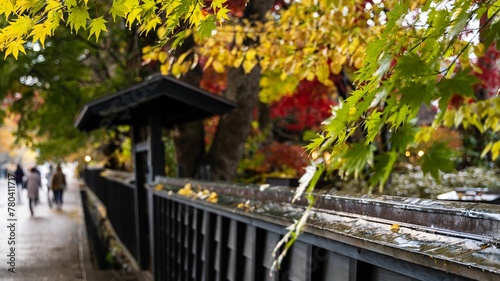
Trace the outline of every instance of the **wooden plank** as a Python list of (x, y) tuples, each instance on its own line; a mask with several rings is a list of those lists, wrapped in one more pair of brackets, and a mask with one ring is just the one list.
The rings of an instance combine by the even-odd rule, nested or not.
[(165, 250), (164, 256), (165, 258), (163, 266), (165, 267), (165, 269), (166, 279), (167, 279), (171, 278), (170, 273), (171, 275), (171, 265), (170, 260), (171, 248), (170, 237), (171, 233), (170, 212), (170, 205), (174, 203), (174, 202), (170, 200), (166, 200), (164, 206), (165, 214), (163, 218), (163, 219), (165, 223), (165, 233), (163, 234), (164, 238)]
[(156, 176), (165, 176), (165, 147), (162, 138), (163, 127), (160, 113), (156, 111), (149, 116), (149, 131), (150, 153), (148, 159), (148, 163), (151, 169), (150, 172), (151, 176), (148, 180), (148, 182), (153, 182)]
[(223, 251), (222, 250), (222, 220), (222, 216), (218, 215), (216, 219), (216, 223), (214, 239), (215, 245), (214, 267), (215, 271), (215, 280), (222, 280), (221, 271), (222, 267), (227, 266), (222, 264), (221, 263), (222, 259), (221, 256)]
[[(136, 258), (141, 269), (148, 269), (150, 259), (149, 247), (150, 247), (148, 238), (149, 236), (149, 232), (147, 208), (147, 192), (144, 187), (145, 181), (145, 174), (146, 166), (145, 168), (143, 159), (147, 156), (147, 152), (140, 152), (134, 151), (134, 161), (136, 185), (134, 189), (134, 213), (135, 231)], [(134, 125), (133, 133), (137, 132)]]
[(289, 277), (291, 281), (311, 281), (311, 271), (312, 249), (312, 245), (300, 241), (296, 241), (292, 247), (289, 253), (290, 257), (290, 265), (289, 270), (290, 272)]
[(244, 281), (251, 281), (255, 280), (255, 252), (256, 228), (250, 225), (246, 225), (246, 233), (243, 254), (245, 258)]
[(176, 247), (177, 251), (176, 256), (176, 262), (177, 276), (176, 280), (182, 281), (184, 276), (183, 264), (184, 254), (185, 256), (184, 247), (184, 238), (185, 240), (184, 231), (184, 225), (183, 218), (184, 214), (183, 209), (187, 206), (180, 203), (176, 205), (176, 220), (175, 222), (177, 227), (176, 238)]
[(357, 264), (356, 260), (333, 252), (329, 252), (325, 267), (324, 276), (329, 276), (329, 278), (323, 280), (340, 281), (356, 281), (357, 276), (356, 275), (357, 271), (356, 264)]
[(185, 232), (185, 237), (183, 245), (185, 255), (184, 253), (183, 266), (184, 276), (183, 280), (187, 281), (191, 280), (190, 275), (190, 266), (192, 263), (192, 254), (191, 256), (192, 248), (193, 232), (191, 226), (192, 215), (193, 207), (184, 204), (185, 212), (183, 223), (183, 227)]
[(202, 229), (203, 237), (203, 242), (202, 257), (203, 263), (201, 281), (212, 281), (214, 277), (214, 262), (213, 264), (214, 258), (213, 256), (214, 252), (214, 237), (213, 214), (206, 210), (204, 212), (204, 217)]
[(170, 269), (169, 271), (170, 275), (170, 279), (168, 280), (175, 280), (177, 271), (176, 262), (176, 251), (177, 253), (176, 245), (175, 240), (176, 242), (176, 225), (175, 221), (176, 215), (176, 205), (180, 203), (172, 201), (170, 205), (169, 218), (169, 222), (170, 226), (169, 231), (169, 252), (170, 256), (169, 259)]
[(278, 280), (278, 276), (277, 272), (273, 272), (271, 276), (271, 268), (274, 261), (274, 256), (273, 258), (272, 253), (275, 247), (279, 241), (280, 239), (280, 235), (276, 233), (267, 231), (266, 233), (266, 237), (264, 245), (263, 265), (266, 269), (265, 276), (264, 274), (265, 281), (276, 281)]
[(201, 225), (201, 211), (195, 209), (195, 211), (193, 215), (192, 228), (193, 234), (194, 232), (192, 252), (191, 253), (193, 257), (191, 276), (193, 280), (199, 280), (200, 277), (198, 268), (200, 268), (200, 260), (201, 256), (197, 254), (200, 253), (201, 245), (200, 237), (201, 235), (201, 231), (199, 225)]
[(151, 236), (149, 240), (150, 244), (149, 245), (149, 250), (151, 255), (152, 261), (150, 265), (150, 271), (152, 276), (156, 276), (155, 271), (158, 252), (158, 249), (154, 249), (155, 242), (159, 248), (160, 244), (158, 241), (158, 231), (159, 225), (155, 223), (155, 218), (157, 218), (160, 211), (157, 204), (156, 200), (151, 191), (148, 191), (148, 211), (150, 215), (148, 217), (149, 222), (148, 223), (149, 228), (149, 232)]
[(229, 231), (228, 244), (229, 252), (229, 256), (227, 274), (227, 280), (232, 281), (237, 281), (236, 277), (237, 255), (237, 221), (233, 220), (230, 221)]

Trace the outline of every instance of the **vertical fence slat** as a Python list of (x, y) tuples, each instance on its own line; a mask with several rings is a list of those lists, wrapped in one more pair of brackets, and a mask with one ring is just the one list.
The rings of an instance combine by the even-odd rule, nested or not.
[(165, 233), (164, 235), (166, 252), (165, 253), (165, 259), (164, 264), (166, 276), (166, 280), (170, 280), (172, 271), (171, 268), (171, 253), (172, 251), (170, 238), (172, 229), (170, 218), (171, 212), (171, 204), (173, 204), (173, 201), (167, 199), (165, 202), (165, 214), (164, 218), (165, 224)]
[(215, 280), (222, 280), (221, 275), (221, 269), (225, 265), (221, 264), (222, 246), (222, 218), (221, 216), (217, 216), (216, 221), (216, 227), (215, 231), (214, 240), (216, 244), (215, 250), (215, 254), (214, 267), (216, 275), (215, 276)]
[(201, 253), (203, 250), (203, 240), (202, 229), (204, 218), (204, 214), (201, 210), (197, 209), (194, 213), (193, 228), (194, 234), (195, 232), (193, 241), (194, 245), (192, 253), (193, 257), (193, 265), (192, 276), (193, 280), (200, 280), (201, 278), (203, 266)]
[(154, 213), (158, 215), (154, 219), (154, 229), (155, 241), (156, 245), (151, 246), (156, 248), (154, 252), (155, 254), (154, 259), (155, 269), (155, 280), (162, 280), (164, 277), (165, 268), (164, 264), (165, 260), (165, 253), (166, 251), (164, 238), (165, 236), (165, 222), (164, 220), (165, 216), (164, 207), (166, 199), (153, 195), (153, 201), (156, 202)]
[(176, 243), (176, 222), (175, 224), (176, 218), (176, 207), (178, 203), (174, 201), (171, 201), (170, 208), (170, 212), (169, 221), (170, 225), (169, 234), (170, 234), (169, 241), (170, 246), (169, 248), (170, 260), (169, 265), (170, 263), (170, 280), (176, 280), (177, 269), (176, 266), (176, 256), (177, 252)]
[(244, 251), (243, 253), (245, 257), (245, 261), (244, 278), (243, 280), (247, 281), (251, 281), (255, 280), (255, 248), (256, 232), (256, 228), (253, 226), (247, 225), (246, 230), (246, 236), (244, 246)]
[(203, 248), (202, 252), (203, 266), (202, 276), (201, 281), (212, 281), (215, 275), (214, 262), (214, 256), (213, 258), (215, 248), (214, 245), (214, 237), (215, 233), (214, 222), (214, 217), (215, 215), (205, 210), (204, 213), (204, 217), (202, 229), (203, 237)]
[(263, 265), (266, 270), (265, 269), (264, 276), (264, 280), (267, 281), (275, 281), (277, 280), (277, 276), (276, 272), (273, 272), (272, 276), (270, 273), (274, 260), (272, 256), (272, 251), (273, 253), (274, 248), (280, 240), (280, 236), (276, 233), (271, 232), (267, 231), (266, 234), (263, 259)]
[(178, 271), (176, 280), (181, 281), (182, 281), (183, 277), (184, 277), (183, 273), (183, 268), (182, 264), (184, 256), (184, 245), (183, 240), (185, 239), (184, 234), (184, 221), (183, 223), (184, 209), (185, 205), (179, 203), (177, 204), (176, 205), (176, 224), (177, 228), (176, 237), (176, 247), (177, 251), (176, 258), (176, 267)]
[(237, 281), (236, 276), (237, 254), (237, 221), (233, 220), (230, 221), (229, 234), (228, 241), (229, 255), (229, 259), (227, 273), (227, 280), (232, 281)]
[(325, 276), (332, 276), (332, 281), (353, 281), (357, 280), (356, 273), (357, 269), (356, 268), (356, 262), (354, 259), (335, 253), (329, 251), (328, 259), (326, 263), (327, 265), (325, 268)]
[(185, 206), (184, 211), (183, 223), (183, 227), (185, 232), (185, 238), (183, 244), (184, 252), (184, 256), (182, 268), (184, 277), (183, 280), (187, 281), (191, 280), (190, 269), (189, 267), (192, 263), (191, 255), (192, 247), (193, 232), (191, 228), (191, 222), (193, 214), (193, 207), (189, 206)]
[(290, 257), (290, 272), (289, 276), (291, 281), (311, 281), (310, 275), (311, 265), (311, 257), (312, 257), (311, 253), (312, 245), (308, 244), (298, 241), (297, 240), (291, 248)]

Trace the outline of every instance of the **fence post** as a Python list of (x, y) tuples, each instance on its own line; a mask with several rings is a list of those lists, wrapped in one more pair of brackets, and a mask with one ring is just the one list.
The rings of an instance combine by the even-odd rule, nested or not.
[(132, 127), (133, 137), (133, 149), (135, 173), (134, 205), (135, 214), (134, 219), (136, 223), (136, 234), (137, 244), (136, 242), (137, 261), (141, 269), (148, 269), (150, 257), (149, 252), (149, 236), (147, 194), (145, 186), (146, 180), (145, 176), (148, 169), (148, 149), (140, 149), (139, 145), (145, 136), (141, 136), (141, 132), (146, 128), (137, 124)]

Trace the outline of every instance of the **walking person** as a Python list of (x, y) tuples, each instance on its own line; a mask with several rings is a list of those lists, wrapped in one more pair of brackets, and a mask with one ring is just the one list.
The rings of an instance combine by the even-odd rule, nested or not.
[(30, 169), (30, 171), (26, 178), (26, 185), (28, 192), (29, 206), (32, 217), (34, 214), (34, 206), (38, 200), (39, 194), (39, 190), (41, 187), (41, 179), (39, 173), (37, 173), (37, 169), (35, 167)]
[(46, 175), (47, 189), (47, 200), (50, 208), (52, 208), (52, 200), (50, 195), (51, 185), (51, 179), (53, 172), (53, 166), (51, 165), (49, 165), (49, 170)]
[(24, 176), (25, 176), (24, 172), (20, 164), (18, 164), (15, 173), (15, 179), (17, 187), (18, 192), (18, 199), (20, 205), (21, 203), (21, 198), (23, 187)]
[(56, 168), (56, 170), (52, 176), (50, 183), (50, 187), (52, 188), (54, 196), (54, 202), (58, 210), (62, 210), (63, 198), (63, 193), (66, 188), (66, 179), (60, 164), (58, 164)]

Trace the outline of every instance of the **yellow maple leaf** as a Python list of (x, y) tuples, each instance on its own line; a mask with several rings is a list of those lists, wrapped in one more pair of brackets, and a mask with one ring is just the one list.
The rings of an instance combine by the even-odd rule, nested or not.
[(257, 60), (253, 60), (249, 61), (250, 60), (245, 60), (243, 63), (243, 67), (245, 74), (246, 74), (250, 73), (255, 66), (256, 66), (257, 62)]
[(400, 228), (400, 225), (396, 223), (395, 223), (390, 226), (390, 230), (393, 232), (398, 232)]
[(176, 192), (180, 195), (190, 197), (194, 195), (195, 195), (191, 187), (191, 185), (190, 183), (186, 183), (184, 187), (177, 191), (179, 192)]
[(7, 58), (8, 55), (12, 54), (15, 58), (16, 59), (18, 58), (19, 52), (26, 54), (26, 53), (25, 49), (23, 45), (26, 41), (22, 40), (23, 39), (18, 39), (7, 44), (7, 48), (5, 52), (5, 57), (3, 58)]
[(207, 199), (205, 200), (211, 203), (217, 203), (218, 200), (218, 196), (216, 192), (211, 192)]
[(3, 14), (5, 14), (5, 17), (8, 18), (9, 18), (10, 14), (14, 11), (14, 6), (12, 2), (10, 1), (3, 1), (2, 5), (1, 3), (0, 6), (0, 15)]
[(90, 27), (90, 33), (88, 39), (93, 35), (95, 36), (97, 43), (100, 33), (103, 31), (107, 32), (106, 26), (106, 22), (108, 22), (101, 17), (91, 20), (89, 27)]
[(40, 23), (42, 24), (36, 24), (33, 28), (32, 33), (31, 31), (30, 36), (33, 36), (33, 42), (40, 41), (40, 42), (42, 45), (42, 47), (44, 47), (45, 39), (48, 36), (50, 36), (51, 32), (50, 28), (44, 23)]
[(212, 66), (214, 70), (218, 73), (224, 73), (225, 69), (222, 63), (221, 64), (218, 60), (214, 60), (212, 63)]

